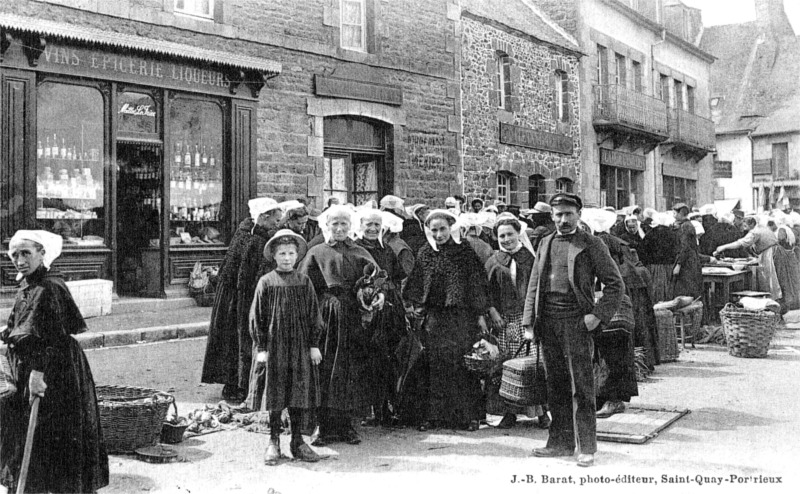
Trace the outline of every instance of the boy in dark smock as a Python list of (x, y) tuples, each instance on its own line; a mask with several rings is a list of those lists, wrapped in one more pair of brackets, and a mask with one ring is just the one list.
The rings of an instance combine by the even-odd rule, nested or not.
[(41, 400), (25, 492), (91, 493), (109, 484), (108, 458), (105, 450), (93, 377), (83, 350), (72, 336), (86, 331), (86, 325), (61, 275), (50, 268), (50, 264), (61, 252), (62, 237), (47, 232), (20, 230), (9, 242), (9, 254), (23, 278), (7, 327), (0, 336), (8, 346), (8, 357), (12, 372), (16, 377), (17, 392), (0, 401), (0, 483), (13, 492), (18, 484), (30, 413), (30, 403), (36, 394)]
[(289, 408), (292, 438), (290, 445), (292, 456), (303, 461), (316, 461), (320, 458), (303, 440), (301, 433), (304, 411), (315, 408), (319, 403), (319, 395), (317, 365), (322, 361), (318, 343), (322, 326), (316, 292), (308, 277), (294, 270), (297, 258), (306, 251), (304, 238), (285, 228), (277, 232), (263, 250), (265, 258), (275, 261), (277, 268), (258, 280), (250, 313), (250, 329), (257, 351), (257, 362), (264, 365), (266, 376), (266, 385), (263, 397), (264, 408), (270, 412), (270, 442), (265, 455), (265, 464), (274, 465), (280, 458), (281, 410)]

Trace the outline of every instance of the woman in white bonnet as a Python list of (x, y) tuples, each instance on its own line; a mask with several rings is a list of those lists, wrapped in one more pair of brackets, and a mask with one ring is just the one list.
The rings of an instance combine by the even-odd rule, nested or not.
[(37, 395), (40, 400), (37, 429), (34, 438), (31, 463), (27, 478), (26, 492), (60, 492), (83, 493), (94, 492), (109, 484), (109, 467), (101, 429), (94, 381), (86, 356), (73, 335), (86, 331), (86, 325), (61, 275), (50, 266), (61, 253), (62, 237), (45, 231), (19, 230), (9, 242), (9, 254), (22, 280), (7, 326), (0, 334), (0, 339), (8, 345), (7, 355), (18, 388), (15, 394), (0, 400), (0, 483), (12, 493), (18, 482), (30, 412), (30, 404)]

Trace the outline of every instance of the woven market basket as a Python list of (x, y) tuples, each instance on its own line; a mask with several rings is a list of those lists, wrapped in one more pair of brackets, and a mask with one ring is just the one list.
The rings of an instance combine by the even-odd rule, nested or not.
[(154, 389), (124, 386), (104, 385), (97, 385), (96, 390), (104, 441), (108, 453), (133, 453), (136, 449), (157, 444), (168, 409), (174, 401), (173, 396)]
[(538, 347), (533, 347), (529, 356), (509, 359), (503, 363), (502, 378), (499, 391), (499, 395), (505, 400), (514, 404), (526, 406), (530, 405), (543, 404), (547, 402), (547, 394), (545, 374), (545, 369), (541, 357), (537, 356)]
[(730, 355), (745, 358), (763, 358), (767, 356), (768, 351), (771, 340), (775, 333), (777, 324), (780, 316), (770, 311), (762, 311), (742, 309), (732, 304), (728, 304), (720, 311), (720, 315)]
[(680, 353), (680, 349), (678, 345), (674, 322), (674, 315), (672, 311), (667, 309), (654, 309), (658, 338), (658, 344), (660, 359), (660, 363), (672, 362), (676, 361)]

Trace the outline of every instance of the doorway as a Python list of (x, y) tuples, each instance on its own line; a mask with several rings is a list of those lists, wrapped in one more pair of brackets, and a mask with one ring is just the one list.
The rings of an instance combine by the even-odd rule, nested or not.
[(155, 297), (161, 296), (161, 243), (162, 171), (163, 155), (161, 145), (152, 143), (117, 141), (118, 178), (117, 183), (117, 267), (118, 279), (117, 290), (120, 295)]
[(381, 197), (393, 193), (393, 185), (391, 169), (391, 155), (387, 138), (389, 126), (379, 121), (357, 117), (343, 117), (326, 117), (324, 123), (324, 140), (325, 144), (324, 163), (323, 203), (326, 208), (330, 199), (335, 198), (340, 204), (349, 203), (360, 205), (372, 200), (379, 201)]

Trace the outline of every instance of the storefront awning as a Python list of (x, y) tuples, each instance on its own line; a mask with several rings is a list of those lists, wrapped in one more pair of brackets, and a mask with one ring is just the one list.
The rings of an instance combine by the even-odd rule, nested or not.
[(268, 78), (278, 75), (281, 71), (281, 64), (277, 61), (196, 47), (189, 45), (162, 40), (158, 40), (136, 35), (105, 31), (100, 29), (42, 19), (31, 18), (3, 12), (0, 16), (0, 28), (21, 32), (78, 41), (90, 44), (110, 46), (140, 52), (158, 54), (192, 60), (243, 70), (261, 72)]

